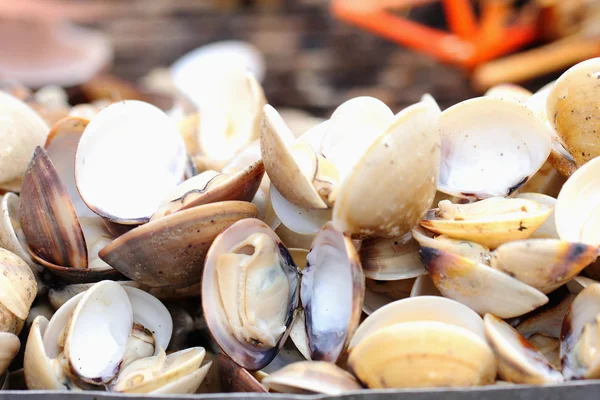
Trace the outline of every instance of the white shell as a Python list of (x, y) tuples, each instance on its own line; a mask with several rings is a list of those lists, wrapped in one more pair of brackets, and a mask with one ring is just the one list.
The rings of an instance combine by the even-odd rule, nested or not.
[(75, 163), (75, 176), (78, 190), (88, 207), (98, 214), (114, 222), (129, 224), (137, 224), (148, 221), (150, 217), (157, 209), (163, 199), (164, 194), (181, 182), (184, 176), (187, 160), (185, 145), (174, 121), (157, 107), (140, 101), (127, 100), (107, 106), (88, 124), (79, 142)]
[(440, 122), (442, 137), (442, 160), (438, 185), (438, 190), (455, 196), (483, 198), (508, 195), (517, 189), (539, 170), (550, 154), (551, 146), (550, 133), (547, 126), (531, 111), (524, 106), (512, 101), (486, 97), (479, 97), (462, 102), (442, 112)]

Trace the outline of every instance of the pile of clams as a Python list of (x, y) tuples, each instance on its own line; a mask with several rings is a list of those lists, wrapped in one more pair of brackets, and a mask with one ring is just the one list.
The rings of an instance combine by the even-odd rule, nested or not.
[(87, 84), (100, 99), (73, 106), (61, 87), (47, 87), (33, 92), (14, 83), (1, 82), (0, 96), (0, 387), (16, 389), (162, 394), (237, 392), (319, 393), (332, 395), (368, 389), (479, 386), (501, 384), (552, 385), (572, 380), (600, 378), (600, 251), (600, 58), (578, 64), (535, 94), (515, 85), (499, 85), (480, 97), (466, 100), (442, 111), (433, 97), (426, 94), (416, 103), (396, 113), (375, 97), (356, 97), (341, 104), (327, 120), (292, 110), (278, 110), (268, 103), (259, 81), (249, 71), (227, 67), (197, 85), (203, 90), (191, 107), (171, 82), (162, 84), (175, 107), (167, 109), (144, 98), (124, 100), (113, 94), (138, 90), (135, 86), (111, 90), (108, 81)]

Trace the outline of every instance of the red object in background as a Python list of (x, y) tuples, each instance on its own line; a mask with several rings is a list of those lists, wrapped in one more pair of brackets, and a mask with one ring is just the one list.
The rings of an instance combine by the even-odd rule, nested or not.
[[(537, 27), (535, 19), (526, 22), (520, 21), (507, 26), (506, 22), (512, 9), (508, 0), (492, 0), (482, 1), (481, 18), (477, 20), (471, 2), (467, 0), (442, 0), (450, 32), (439, 30), (390, 13), (381, 8), (371, 7), (358, 7), (349, 0), (332, 0), (332, 12), (338, 18), (396, 42), (411, 49), (430, 55), (442, 61), (471, 69), (482, 63), (517, 50), (537, 39)], [(428, 2), (423, 0), (387, 0), (385, 5), (407, 7)]]

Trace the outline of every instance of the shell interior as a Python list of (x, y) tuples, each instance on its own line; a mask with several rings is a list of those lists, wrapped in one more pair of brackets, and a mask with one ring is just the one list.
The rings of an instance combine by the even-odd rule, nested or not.
[(334, 229), (332, 224), (328, 223), (315, 237), (311, 250), (307, 256), (307, 264), (302, 273), (300, 298), (305, 312), (306, 328), (311, 359), (335, 362), (338, 358), (356, 328), (360, 316), (364, 289), (364, 279), (354, 246), (349, 239)]
[(127, 100), (107, 106), (89, 123), (80, 139), (75, 160), (75, 176), (77, 187), (83, 200), (96, 213), (114, 222), (126, 224), (136, 224), (147, 222), (152, 214), (157, 210), (165, 193), (181, 182), (184, 176), (187, 163), (187, 156), (184, 143), (174, 121), (154, 105), (134, 100)]

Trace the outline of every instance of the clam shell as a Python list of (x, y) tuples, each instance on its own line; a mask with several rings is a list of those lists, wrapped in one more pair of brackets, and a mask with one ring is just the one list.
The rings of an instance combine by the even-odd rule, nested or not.
[(327, 131), (322, 140), (321, 147), (323, 155), (335, 165), (343, 178), (347, 176), (363, 156), (365, 150), (371, 147), (375, 141), (379, 139), (393, 121), (394, 117), (393, 113), (387, 105), (373, 97), (364, 96), (350, 99), (339, 106), (333, 113), (329, 121)]
[(600, 361), (596, 349), (596, 344), (598, 340), (598, 321), (600, 317), (600, 284), (591, 284), (579, 293), (571, 304), (563, 322), (561, 334), (561, 345), (560, 352), (562, 363), (563, 373), (566, 379), (595, 379), (600, 378)]
[(221, 353), (217, 355), (217, 363), (219, 370), (219, 374), (221, 390), (227, 392), (232, 392), (236, 393), (241, 392), (251, 392), (266, 393), (267, 389), (247, 370), (240, 366), (228, 357), (227, 355)]
[(547, 238), (560, 239), (560, 238), (556, 229), (555, 214), (556, 198), (544, 194), (538, 193), (534, 193), (525, 192), (521, 193), (518, 193), (514, 196), (517, 198), (531, 200), (553, 207), (552, 211), (550, 215), (546, 220), (534, 233), (530, 238)]
[(597, 120), (598, 116), (597, 104), (594, 99), (600, 96), (600, 90), (597, 83), (597, 78), (600, 73), (600, 58), (594, 58), (575, 65), (565, 72), (556, 82), (547, 98), (547, 114), (550, 121), (569, 152), (573, 155), (576, 165), (581, 166), (600, 154), (600, 143), (596, 139), (596, 132), (600, 127)]
[(48, 320), (42, 316), (38, 316), (33, 322), (26, 344), (24, 356), (24, 374), (27, 387), (30, 390), (68, 390), (69, 381), (57, 374), (62, 370), (56, 364), (52, 358), (47, 354), (42, 337), (46, 332), (48, 324)]
[(308, 209), (299, 207), (289, 202), (275, 187), (272, 182), (269, 190), (271, 203), (275, 213), (282, 223), (290, 230), (298, 234), (305, 235), (315, 235), (323, 225), (332, 218), (332, 209)]
[(428, 296), (417, 297), (404, 299), (393, 302), (379, 309), (368, 317), (364, 321), (357, 329), (349, 345), (349, 352), (353, 351), (361, 342), (377, 332), (392, 326), (409, 322), (430, 321), (453, 325), (470, 331), (483, 340), (485, 339), (482, 317), (466, 306), (456, 301), (442, 297)]
[(351, 374), (345, 371), (333, 364), (321, 361), (301, 361), (289, 365), (271, 374), (263, 379), (262, 383), (268, 389), (272, 389), (280, 393), (298, 393), (302, 394), (311, 393), (318, 393), (332, 395), (337, 395), (348, 392), (361, 390), (362, 388)]
[(594, 246), (600, 245), (600, 231), (596, 222), (600, 216), (598, 212), (600, 204), (600, 157), (588, 162), (573, 174), (564, 185), (557, 199), (555, 212), (556, 226), (559, 235), (562, 240), (585, 243)]
[(442, 297), (442, 295), (439, 291), (435, 286), (429, 274), (428, 274), (417, 277), (414, 283), (410, 293), (410, 297), (429, 296), (438, 296)]
[(336, 230), (331, 222), (328, 222), (315, 237), (310, 251), (307, 256), (307, 262), (302, 274), (300, 296), (305, 315), (307, 336), (311, 359), (334, 362), (338, 359), (349, 343), (359, 323), (365, 289), (365, 279), (356, 249), (349, 237)]
[[(342, 181), (337, 192), (335, 204), (333, 208), (333, 222), (337, 230), (353, 235), (384, 237), (388, 238), (400, 236), (408, 232), (417, 224), (430, 206), (435, 195), (439, 166), (440, 137), (438, 128), (439, 110), (429, 103), (418, 103), (405, 109), (394, 118), (387, 130), (374, 141), (357, 162), (353, 169)], [(393, 182), (385, 183), (384, 177), (393, 177)]]
[(509, 199), (497, 197), (487, 199), (471, 204), (457, 205), (444, 201), (440, 202), (438, 209), (430, 210), (421, 222), (421, 226), (431, 231), (451, 238), (468, 240), (492, 249), (504, 243), (515, 240), (528, 239), (549, 217), (553, 208), (545, 204), (525, 199)]
[(421, 246), (428, 247), (455, 253), (483, 264), (489, 264), (490, 258), (490, 251), (489, 249), (474, 242), (463, 240), (452, 239), (444, 236), (439, 236), (435, 237), (433, 233), (419, 226), (412, 230), (412, 236)]
[(13, 193), (7, 193), (1, 198), (0, 205), (0, 247), (10, 251), (25, 261), (32, 269), (32, 271), (40, 271), (40, 266), (34, 262), (26, 249), (27, 245), (21, 228), (19, 215), (20, 201), (19, 197)]
[(5, 332), (0, 332), (0, 371), (3, 375), (12, 361), (19, 351), (21, 344), (18, 337), (14, 334)]
[(449, 386), (454, 387), (475, 386), (493, 384), (496, 376), (496, 360), (486, 341), (469, 330), (449, 324), (430, 321), (420, 321), (418, 322), (406, 322), (390, 326), (377, 331), (362, 340), (350, 353), (348, 364), (349, 368), (360, 381), (371, 389)]
[[(161, 390), (165, 391), (168, 385), (173, 390), (178, 389), (175, 383), (181, 379), (192, 374), (199, 369), (206, 353), (203, 347), (194, 347), (166, 355), (162, 350), (158, 355), (138, 360), (123, 369), (115, 381), (112, 385), (112, 390), (117, 392), (130, 393), (149, 393), (157, 390)], [(180, 383), (181, 387), (186, 393), (190, 390), (188, 382), (184, 385)], [(202, 380), (206, 376), (207, 370), (203, 370), (203, 375)], [(179, 393), (175, 392), (166, 391), (166, 393)], [(200, 385), (201, 379), (195, 389)]]
[(86, 269), (88, 265), (88, 257), (85, 239), (71, 199), (57, 172), (45, 151), (39, 146), (35, 151), (25, 175), (22, 188), (19, 214), (22, 228), (30, 250), (36, 257), (49, 263), (68, 268)]
[(522, 241), (516, 241), (503, 244), (494, 251), (490, 263), (491, 267), (503, 272), (545, 293), (549, 293), (560, 286), (566, 283), (578, 274), (598, 257), (598, 251), (596, 247), (578, 243), (567, 242), (555, 239), (531, 239)]
[(106, 107), (88, 124), (79, 142), (75, 159), (75, 180), (81, 196), (87, 206), (97, 214), (114, 222), (133, 225), (146, 222), (157, 209), (163, 198), (165, 192), (175, 187), (183, 179), (187, 163), (187, 156), (185, 146), (173, 120), (155, 106), (137, 100), (125, 100)]
[[(293, 263), (291, 257), (275, 233), (265, 224), (260, 220), (249, 218), (237, 222), (220, 233), (211, 245), (206, 258), (202, 282), (202, 306), (207, 325), (213, 337), (223, 352), (241, 366), (249, 370), (259, 370), (271, 362), (285, 342), (292, 326), (294, 312), (298, 304), (298, 283), (297, 268)], [(231, 250), (234, 246), (248, 238), (251, 234), (260, 234), (267, 235), (278, 246), (284, 264), (280, 266), (287, 277), (289, 285), (289, 292), (287, 298), (277, 299), (287, 305), (287, 311), (283, 321), (286, 331), (281, 334), (274, 346), (266, 345), (253, 345), (249, 343), (242, 343), (234, 334), (227, 318), (224, 301), (221, 297), (217, 268), (217, 258)], [(246, 312), (258, 312), (255, 310), (246, 310)]]
[(4, 92), (0, 92), (0, 108), (2, 111), (0, 121), (0, 143), (2, 143), (0, 151), (0, 160), (2, 160), (0, 171), (0, 183), (5, 184), (9, 182), (14, 181), (22, 177), (26, 170), (27, 166), (36, 147), (43, 145), (48, 134), (48, 126), (40, 117), (36, 112), (20, 100)]
[(560, 349), (560, 340), (557, 338), (549, 337), (541, 334), (537, 334), (529, 337), (529, 342), (543, 355), (553, 368), (559, 371), (561, 370)]
[[(241, 69), (222, 67), (220, 71), (213, 71), (202, 79), (202, 91), (211, 96), (205, 96), (198, 106), (200, 111), (200, 119), (197, 142), (202, 153), (218, 160), (226, 162), (230, 160), (247, 145), (260, 136), (261, 112), (266, 101), (263, 89), (252, 73)], [(192, 95), (191, 99), (195, 101), (196, 97)], [(195, 81), (200, 77), (196, 74)]]
[(435, 285), (444, 296), (458, 301), (468, 306), (480, 314), (491, 313), (502, 318), (509, 318), (522, 315), (548, 302), (548, 298), (544, 294), (508, 275), (487, 266), (449, 252), (423, 247), (421, 251), (421, 257), (424, 265), (431, 276)]
[(0, 304), (4, 307), (17, 318), (21, 320), (25, 320), (29, 312), (31, 306), (37, 295), (37, 284), (34, 276), (28, 265), (20, 258), (14, 254), (4, 249), (0, 249), (0, 286), (2, 289), (0, 292)]
[(516, 330), (502, 320), (490, 314), (484, 315), (484, 326), (487, 339), (498, 360), (498, 373), (501, 379), (514, 383), (531, 384), (559, 383), (565, 380), (561, 373), (553, 369), (546, 358), (529, 342)]
[[(84, 293), (74, 310), (66, 330), (64, 353), (70, 368), (79, 378), (88, 383), (97, 384), (107, 383), (113, 379), (118, 373), (126, 351), (126, 347), (133, 325), (133, 311), (127, 292), (119, 285), (111, 281), (101, 281)], [(94, 337), (94, 346), (89, 346), (90, 337)]]
[(485, 96), (506, 100), (511, 100), (523, 104), (527, 104), (533, 95), (530, 91), (518, 85), (509, 83), (502, 83), (494, 86), (486, 91)]
[(150, 392), (150, 394), (189, 394), (196, 393), (208, 374), (212, 365), (212, 360), (195, 371), (178, 379), (173, 380), (172, 382)]
[(548, 337), (559, 339), (564, 318), (575, 296), (573, 295), (566, 295), (561, 301), (556, 304), (551, 305), (549, 304), (535, 311), (529, 316), (517, 325), (516, 329), (518, 330), (520, 334), (529, 339), (532, 335), (541, 334)]
[(152, 287), (185, 287), (199, 281), (207, 251), (215, 237), (238, 220), (255, 217), (257, 213), (256, 207), (248, 202), (229, 201), (200, 206), (173, 214), (133, 229), (113, 241), (99, 252), (99, 257), (128, 278)]
[(551, 133), (546, 125), (531, 111), (517, 102), (489, 97), (481, 97), (464, 101), (443, 111), (440, 120), (440, 126), (442, 137), (442, 160), (438, 185), (438, 190), (455, 196), (483, 198), (509, 195), (518, 189), (542, 167), (551, 150)]
[(291, 147), (295, 140), (294, 136), (276, 110), (271, 105), (264, 105), (261, 127), (260, 146), (265, 169), (272, 183), (286, 200), (295, 206), (302, 208), (327, 209), (326, 205), (312, 183), (312, 178), (305, 175), (302, 171), (302, 167), (295, 159), (291, 151)]
[[(210, 177), (215, 171), (206, 171), (208, 182), (199, 182), (198, 185), (185, 185), (189, 181), (197, 179), (200, 175), (193, 177), (176, 187), (168, 197), (170, 200), (153, 215), (151, 221), (172, 213), (206, 204), (224, 201), (236, 200), (249, 202), (253, 200), (260, 186), (264, 173), (264, 166), (260, 160), (240, 171), (228, 177), (217, 175)], [(179, 190), (180, 185), (185, 187)]]
[(418, 252), (420, 247), (418, 242), (414, 240), (411, 233), (407, 233), (400, 237), (388, 239), (371, 239), (362, 241), (359, 253), (362, 266), (366, 277), (371, 279), (382, 280), (398, 280), (414, 278), (418, 276), (426, 274), (426, 270), (424, 269), (419, 257)]

